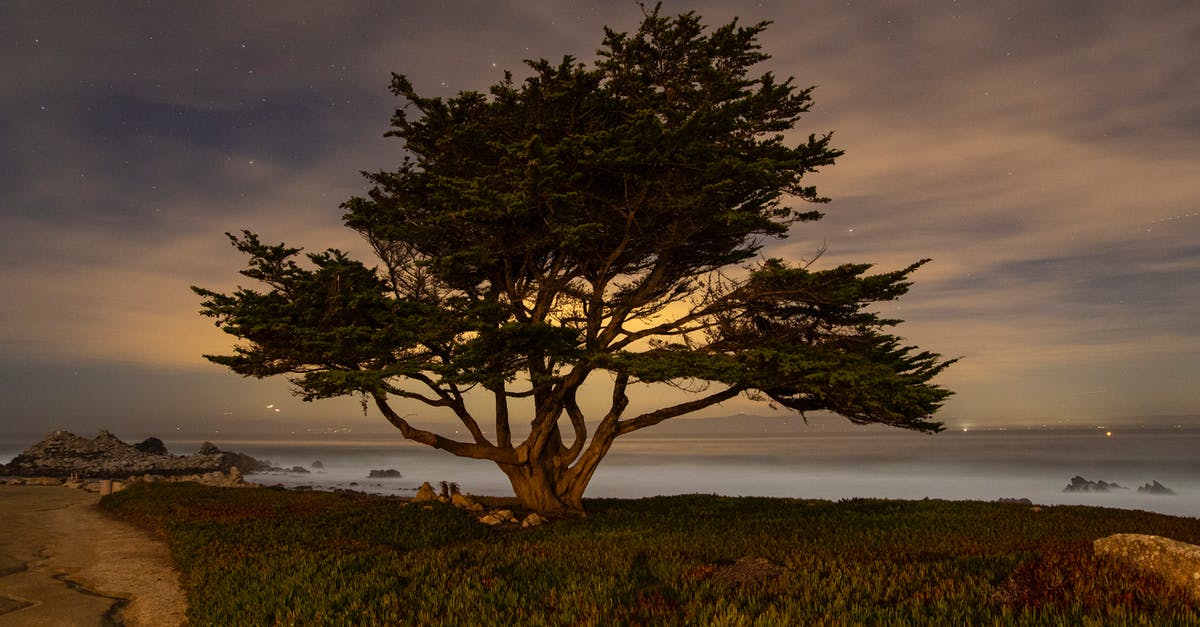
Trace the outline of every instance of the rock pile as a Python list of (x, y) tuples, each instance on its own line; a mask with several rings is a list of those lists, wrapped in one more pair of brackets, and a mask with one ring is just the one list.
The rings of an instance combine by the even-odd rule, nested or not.
[(270, 466), (244, 454), (222, 451), (207, 441), (196, 454), (184, 456), (170, 454), (159, 438), (149, 438), (135, 445), (127, 444), (106, 430), (101, 430), (96, 438), (89, 439), (64, 431), (56, 431), (11, 460), (7, 465), (0, 465), (0, 474), (25, 477), (123, 478), (146, 475), (173, 476), (202, 475), (216, 472), (225, 475), (235, 468), (248, 473), (266, 469)]
[(1164, 495), (1175, 495), (1176, 493), (1171, 489), (1163, 485), (1159, 481), (1155, 480), (1153, 482), (1137, 487), (1137, 493)]
[[(1090, 481), (1080, 476), (1076, 476), (1071, 479), (1069, 484), (1064, 488), (1063, 492), (1108, 492), (1114, 490), (1126, 490), (1127, 488), (1116, 483), (1111, 483), (1104, 481)], [(1137, 492), (1143, 494), (1174, 495), (1175, 492), (1155, 480), (1137, 488)]]
[(1070, 483), (1063, 489), (1063, 492), (1108, 492), (1117, 489), (1128, 489), (1115, 483), (1110, 483), (1102, 480), (1098, 481), (1091, 481), (1080, 476), (1071, 477)]
[(448, 484), (454, 486), (453, 490), (444, 489), (448, 494), (438, 495), (428, 482), (423, 482), (412, 499), (412, 503), (422, 503), (435, 502), (448, 503), (454, 506), (468, 511), (475, 515), (481, 523), (491, 526), (529, 527), (541, 525), (549, 521), (535, 512), (527, 515), (523, 518), (518, 517), (512, 510), (506, 509), (489, 510), (469, 496), (459, 492), (456, 484)]

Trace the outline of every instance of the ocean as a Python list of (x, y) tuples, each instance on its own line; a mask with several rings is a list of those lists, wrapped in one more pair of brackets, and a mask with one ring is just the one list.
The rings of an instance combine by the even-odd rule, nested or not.
[[(900, 431), (822, 432), (758, 435), (709, 434), (690, 436), (644, 432), (618, 440), (591, 483), (586, 496), (631, 498), (688, 493), (837, 500), (852, 498), (991, 500), (1023, 497), (1042, 505), (1072, 504), (1137, 509), (1200, 518), (1200, 429), (1133, 429), (1108, 433), (1096, 430), (987, 430), (926, 435)], [(308, 473), (263, 473), (247, 475), (248, 480), (264, 484), (321, 489), (345, 488), (378, 494), (411, 495), (420, 483), (456, 482), (465, 493), (500, 496), (513, 495), (505, 477), (491, 462), (460, 458), (388, 435), (340, 435), (275, 438), (209, 438), (222, 449), (243, 452), (282, 467), (302, 466)], [(1076, 476), (1116, 483), (1126, 488), (1105, 493), (1065, 493), (1062, 489)], [(189, 454), (200, 448), (201, 440), (165, 440), (172, 453)], [(0, 460), (7, 460), (33, 442), (0, 441)], [(1175, 496), (1140, 493), (1135, 488), (1156, 480), (1175, 492)], [(368, 478), (370, 470), (398, 470), (399, 478)]]

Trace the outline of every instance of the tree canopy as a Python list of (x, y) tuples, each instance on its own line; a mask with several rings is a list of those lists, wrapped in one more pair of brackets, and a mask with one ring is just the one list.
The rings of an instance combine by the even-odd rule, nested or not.
[[(422, 97), (404, 75), (393, 75), (391, 90), (406, 103), (394, 114), (388, 135), (402, 139), (406, 154), (398, 168), (365, 174), (371, 190), (342, 204), (345, 224), (366, 240), (379, 261), (372, 268), (334, 249), (301, 257), (301, 248), (265, 244), (250, 231), (229, 238), (250, 260), (242, 274), (266, 286), (225, 294), (193, 287), (204, 298), (202, 313), (243, 342), (229, 355), (205, 357), (246, 376), (288, 375), (306, 400), (362, 393), (407, 438), (459, 455), (497, 462), (525, 506), (544, 512), (582, 511), (582, 495), (597, 466), (619, 436), (744, 395), (802, 412), (829, 409), (857, 423), (879, 423), (929, 432), (941, 429), (933, 416), (950, 392), (930, 381), (952, 362), (907, 344), (888, 331), (900, 321), (881, 317), (871, 305), (903, 296), (920, 261), (899, 270), (872, 275), (869, 264), (848, 264), (817, 271), (808, 264), (760, 257), (764, 244), (823, 216), (811, 208), (827, 201), (805, 177), (839, 158), (828, 132), (789, 142), (789, 134), (811, 105), (812, 90), (752, 69), (768, 58), (756, 42), (767, 23), (744, 26), (735, 21), (711, 30), (693, 13), (664, 17), (656, 7), (632, 35), (607, 29), (596, 60), (526, 61), (530, 75), (519, 83), (509, 72), (486, 93), (464, 92), (449, 98)], [(630, 383), (703, 383), (689, 400), (626, 417)], [(415, 427), (389, 404), (392, 398), (411, 399), (455, 416), (470, 438), (456, 439)], [(576, 394), (599, 372), (611, 386), (611, 401), (601, 415), (586, 416)], [(469, 393), (492, 398), (487, 417), (467, 408)], [(527, 422), (529, 436), (514, 442), (512, 423)]]

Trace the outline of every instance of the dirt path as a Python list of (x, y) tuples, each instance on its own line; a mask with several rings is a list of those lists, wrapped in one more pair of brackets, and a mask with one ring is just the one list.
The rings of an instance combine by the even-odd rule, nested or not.
[(62, 487), (20, 486), (0, 486), (0, 626), (87, 625), (172, 626), (185, 624), (185, 600), (166, 545), (139, 529), (109, 517), (97, 507), (98, 495), (85, 491)]

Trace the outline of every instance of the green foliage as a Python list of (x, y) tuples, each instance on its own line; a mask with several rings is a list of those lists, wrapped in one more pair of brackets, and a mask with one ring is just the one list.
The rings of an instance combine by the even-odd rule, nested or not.
[[(1080, 507), (1048, 507), (1036, 512), (1024, 506), (973, 502), (855, 500), (839, 502), (706, 496), (594, 501), (590, 517), (519, 531), (495, 532), (449, 506), (404, 505), (397, 500), (263, 489), (233, 490), (176, 484), (137, 486), (104, 498), (101, 504), (121, 516), (165, 532), (184, 574), (193, 625), (368, 624), (726, 624), (919, 624), (923, 625), (1200, 624), (1200, 605), (1154, 576), (1132, 572), (1092, 555), (1090, 541), (1116, 532), (1151, 533), (1200, 544), (1196, 520), (1133, 511)], [(784, 569), (779, 578), (752, 585), (725, 584), (715, 573), (745, 556), (765, 558)]]
[[(204, 314), (244, 342), (230, 355), (207, 358), (247, 376), (290, 375), (305, 400), (357, 393), (370, 397), (405, 437), (464, 456), (491, 459), (506, 469), (522, 501), (542, 507), (579, 509), (584, 487), (616, 437), (744, 394), (802, 412), (829, 409), (855, 421), (928, 431), (941, 429), (933, 416), (950, 392), (930, 381), (950, 364), (886, 332), (899, 321), (882, 318), (871, 307), (904, 295), (920, 262), (898, 271), (869, 275), (866, 263), (818, 271), (772, 259), (750, 264), (767, 242), (823, 214), (795, 206), (826, 202), (806, 178), (840, 156), (828, 133), (796, 140), (788, 135), (812, 105), (811, 91), (752, 68), (768, 57), (756, 42), (767, 23), (744, 27), (735, 21), (709, 31), (694, 13), (665, 17), (655, 7), (633, 35), (607, 30), (596, 63), (529, 61), (529, 77), (518, 83), (510, 73), (486, 93), (466, 92), (447, 99), (422, 97), (408, 78), (394, 74), (391, 89), (407, 105), (395, 113), (389, 135), (403, 140), (407, 156), (396, 170), (365, 174), (373, 188), (343, 204), (345, 224), (363, 235), (382, 265), (372, 269), (336, 250), (307, 255), (310, 268), (297, 263), (301, 249), (263, 243), (252, 233), (229, 237), (250, 259), (244, 275), (268, 286), (264, 293), (243, 288), (230, 295), (199, 288)], [(626, 418), (629, 382), (713, 384), (696, 399)], [(453, 440), (414, 428), (387, 405), (392, 396), (415, 400), (454, 414), (472, 439)], [(607, 371), (613, 381), (612, 404), (598, 416), (583, 416), (576, 395), (593, 374)], [(469, 390), (494, 395), (494, 437), (488, 438), (464, 396)], [(523, 443), (511, 443), (509, 415), (529, 416), (530, 434)], [(588, 418), (600, 423), (589, 435)]]

